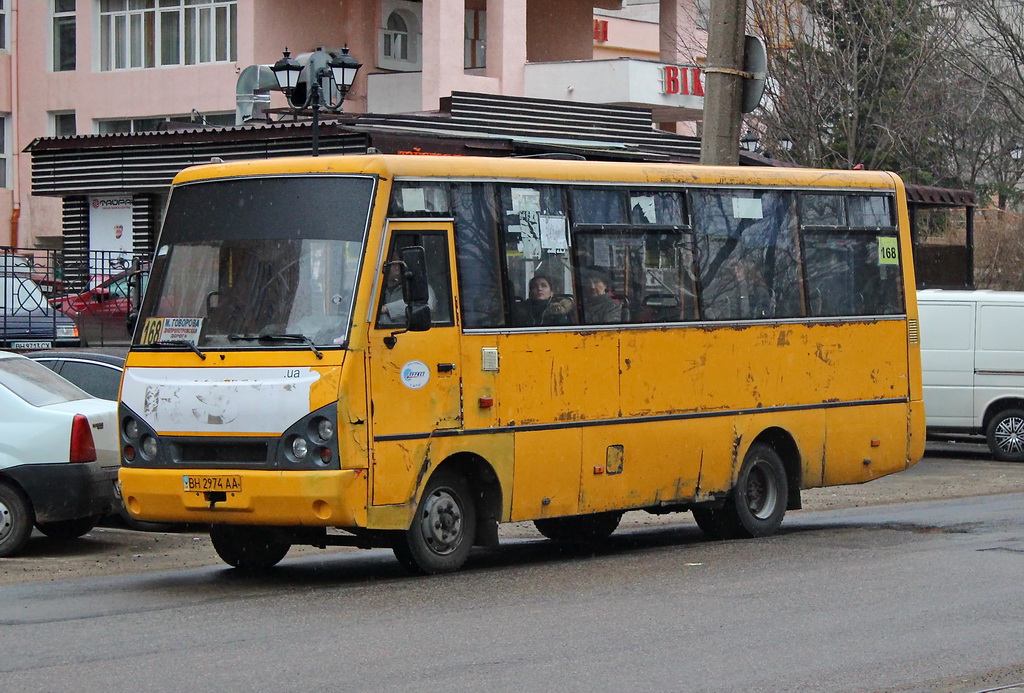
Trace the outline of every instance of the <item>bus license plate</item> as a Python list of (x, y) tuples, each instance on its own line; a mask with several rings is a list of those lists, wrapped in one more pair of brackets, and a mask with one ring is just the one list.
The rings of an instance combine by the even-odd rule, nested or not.
[(230, 476), (188, 475), (183, 475), (183, 490), (186, 492), (238, 492), (242, 491), (241, 477), (236, 475)]

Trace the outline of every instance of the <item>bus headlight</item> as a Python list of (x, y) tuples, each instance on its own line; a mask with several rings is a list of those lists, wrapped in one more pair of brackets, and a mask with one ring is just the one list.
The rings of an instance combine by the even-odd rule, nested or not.
[(156, 457), (158, 452), (158, 444), (156, 438), (148, 435), (143, 437), (142, 442), (142, 453), (148, 458), (152, 459)]
[(317, 434), (322, 441), (329, 441), (333, 438), (334, 432), (334, 427), (333, 422), (325, 418), (321, 418), (315, 421)]
[(139, 429), (138, 422), (134, 419), (128, 418), (124, 425), (124, 433), (127, 438), (133, 440), (137, 439), (139, 435)]
[(300, 436), (296, 436), (292, 440), (290, 448), (293, 456), (296, 460), (303, 460), (306, 456), (308, 452), (308, 445), (306, 440)]

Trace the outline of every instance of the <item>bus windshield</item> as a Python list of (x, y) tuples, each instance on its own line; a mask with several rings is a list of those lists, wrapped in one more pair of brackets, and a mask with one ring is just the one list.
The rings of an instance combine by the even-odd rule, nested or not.
[(346, 342), (374, 184), (370, 177), (250, 178), (181, 186), (173, 192), (154, 263), (151, 281), (140, 317), (144, 326), (136, 335), (137, 345), (187, 341), (199, 347), (259, 347), (289, 345), (343, 346)]

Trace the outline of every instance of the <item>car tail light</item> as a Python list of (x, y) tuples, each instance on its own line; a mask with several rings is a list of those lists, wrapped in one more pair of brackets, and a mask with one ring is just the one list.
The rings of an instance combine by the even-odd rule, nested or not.
[(81, 462), (91, 462), (97, 459), (95, 446), (88, 419), (84, 415), (76, 414), (72, 423), (70, 450), (69, 461), (74, 463)]

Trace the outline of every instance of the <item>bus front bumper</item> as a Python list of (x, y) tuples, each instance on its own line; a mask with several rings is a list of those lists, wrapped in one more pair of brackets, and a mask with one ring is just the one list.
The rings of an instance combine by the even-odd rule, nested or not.
[(284, 471), (183, 469), (143, 469), (122, 467), (119, 476), (124, 504), (131, 516), (137, 520), (161, 522), (291, 526), (366, 527), (368, 489), (366, 469), (331, 471)]

